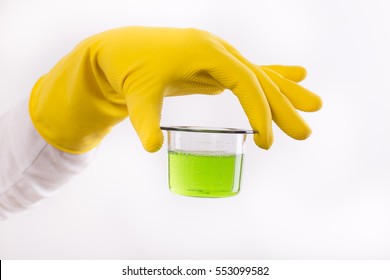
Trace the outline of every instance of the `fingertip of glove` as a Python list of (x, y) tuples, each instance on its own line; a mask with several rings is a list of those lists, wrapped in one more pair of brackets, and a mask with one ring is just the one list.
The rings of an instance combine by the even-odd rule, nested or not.
[(268, 150), (270, 149), (273, 143), (273, 135), (272, 133), (267, 136), (269, 137), (265, 137), (259, 134), (261, 133), (257, 132), (254, 135), (254, 141), (258, 147), (262, 148), (260, 149)]
[(321, 98), (319, 97), (318, 96), (317, 104), (315, 105), (317, 105), (314, 109), (313, 111), (317, 111), (321, 109), (323, 105), (323, 102)]
[(142, 137), (141, 140), (143, 146), (146, 151), (152, 153), (156, 152), (160, 150), (163, 144), (164, 139), (161, 130), (159, 130), (154, 133), (147, 136)]
[(290, 72), (291, 77), (288, 77), (295, 82), (299, 82), (303, 81), (306, 77), (307, 75), (307, 71), (305, 67), (298, 65), (294, 66), (290, 66), (290, 70), (292, 70), (291, 74)]
[(295, 133), (290, 136), (297, 140), (306, 140), (311, 135), (312, 131), (310, 128), (306, 128), (306, 129), (299, 132), (300, 133)]
[(322, 108), (323, 104), (322, 100), (319, 96), (315, 95), (313, 95), (309, 103), (309, 101), (305, 104), (303, 104), (302, 108), (299, 109), (306, 112), (314, 112), (318, 111)]

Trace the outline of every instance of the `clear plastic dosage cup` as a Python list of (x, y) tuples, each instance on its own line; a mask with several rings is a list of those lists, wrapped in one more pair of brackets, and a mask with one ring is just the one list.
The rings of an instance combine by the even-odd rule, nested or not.
[(244, 154), (244, 145), (247, 134), (254, 134), (253, 130), (247, 130), (231, 128), (218, 128), (187, 126), (173, 126), (169, 127), (161, 127), (162, 130), (166, 130), (168, 135), (168, 158), (169, 180), (169, 187), (172, 192), (185, 196), (215, 198), (218, 197), (227, 197), (235, 195), (240, 191)]

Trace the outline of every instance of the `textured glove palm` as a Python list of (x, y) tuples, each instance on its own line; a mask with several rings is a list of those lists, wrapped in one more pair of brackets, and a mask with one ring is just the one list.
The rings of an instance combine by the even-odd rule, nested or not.
[(145, 149), (150, 152), (157, 151), (163, 143), (163, 136), (159, 126), (163, 97), (196, 93), (207, 94), (217, 94), (228, 88), (237, 96), (254, 130), (258, 131), (253, 138), (259, 147), (268, 149), (272, 145), (273, 137), (271, 125), (273, 119), (288, 135), (297, 139), (306, 139), (309, 135), (311, 130), (295, 110), (314, 111), (321, 107), (321, 101), (319, 97), (295, 83), (303, 79), (306, 73), (304, 68), (296, 66), (274, 66), (260, 67), (251, 63), (229, 44), (216, 36), (205, 31), (190, 29), (135, 27), (125, 27), (104, 32), (88, 38), (82, 42), (70, 53), (57, 63), (50, 72), (38, 80), (32, 91), (30, 103), (30, 112), (33, 123), (42, 136), (51, 144), (61, 150), (72, 153), (83, 153), (97, 146), (114, 125), (129, 116), (132, 123)]

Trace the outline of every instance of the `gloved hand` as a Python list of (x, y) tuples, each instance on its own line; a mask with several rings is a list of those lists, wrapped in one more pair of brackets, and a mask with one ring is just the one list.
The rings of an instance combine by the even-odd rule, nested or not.
[(303, 79), (306, 73), (303, 67), (295, 66), (257, 66), (248, 61), (236, 50), (226, 42), (216, 36), (205, 31), (192, 29), (135, 27), (125, 27), (104, 32), (86, 39), (64, 58), (47, 74), (39, 79), (32, 91), (30, 102), (30, 115), (37, 130), (47, 142), (59, 149), (71, 153), (83, 153), (97, 146), (114, 125), (129, 116), (132, 123), (145, 149), (150, 152), (158, 151), (164, 141), (160, 126), (163, 97), (198, 93), (205, 94), (217, 94), (228, 88), (237, 96), (249, 120), (250, 124), (258, 133), (254, 134), (254, 141), (259, 147), (267, 149), (272, 145), (273, 139), (271, 124), (273, 119), (288, 135), (297, 139), (306, 139), (310, 133), (310, 129), (294, 108), (305, 111), (315, 111), (321, 107), (321, 101), (319, 97), (295, 83)]

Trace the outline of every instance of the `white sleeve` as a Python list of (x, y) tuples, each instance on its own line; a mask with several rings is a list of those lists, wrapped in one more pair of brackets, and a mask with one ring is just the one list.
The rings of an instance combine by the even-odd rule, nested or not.
[(24, 101), (16, 107), (4, 115), (0, 117), (0, 220), (6, 219), (9, 214), (23, 210), (35, 204), (45, 198), (55, 193), (58, 188), (74, 175), (82, 171), (89, 162), (96, 150), (80, 155), (70, 154), (59, 150), (48, 144), (39, 134), (34, 127), (31, 121), (28, 110), (28, 101)]

